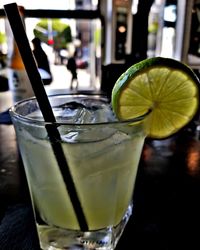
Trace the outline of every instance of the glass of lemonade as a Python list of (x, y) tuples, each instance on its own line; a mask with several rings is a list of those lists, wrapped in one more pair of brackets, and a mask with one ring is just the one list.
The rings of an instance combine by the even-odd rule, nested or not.
[[(30, 98), (17, 103), (9, 110), (14, 124), (28, 182), (41, 249), (70, 249), (75, 250), (84, 249), (113, 250), (116, 245), (132, 212), (132, 198), (137, 171), (145, 136), (143, 125), (144, 116), (132, 120), (120, 122), (115, 117), (107, 99), (99, 95), (57, 95), (48, 97), (56, 119), (56, 123), (44, 122), (36, 98)], [(64, 153), (82, 211), (88, 228), (84, 230), (81, 226), (64, 178), (57, 161), (47, 130), (48, 125), (54, 126), (59, 133), (60, 137), (59, 143)]]

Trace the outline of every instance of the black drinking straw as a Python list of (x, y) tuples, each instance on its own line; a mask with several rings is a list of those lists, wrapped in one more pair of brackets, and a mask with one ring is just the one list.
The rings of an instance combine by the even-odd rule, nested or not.
[(50, 104), (46, 93), (44, 87), (43, 83), (37, 68), (25, 31), (18, 9), (17, 3), (5, 4), (4, 8), (12, 30), (14, 37), (20, 53), (28, 76), (42, 113), (45, 121), (52, 123), (46, 126), (47, 131), (52, 147), (53, 151), (64, 180), (67, 189), (74, 209), (79, 223), (80, 228), (83, 232), (88, 230), (88, 226), (81, 206), (76, 190), (69, 168), (69, 167), (60, 142), (60, 135), (55, 123), (56, 121)]

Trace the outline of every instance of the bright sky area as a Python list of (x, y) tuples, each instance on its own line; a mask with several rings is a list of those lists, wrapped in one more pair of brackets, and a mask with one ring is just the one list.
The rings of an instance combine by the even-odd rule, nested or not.
[(15, 0), (17, 1), (11, 0), (1, 0), (0, 7), (1, 8), (3, 8), (3, 5), (15, 2), (19, 5), (21, 5), (28, 9), (64, 9), (69, 9), (74, 7), (74, 0), (54, 0)]

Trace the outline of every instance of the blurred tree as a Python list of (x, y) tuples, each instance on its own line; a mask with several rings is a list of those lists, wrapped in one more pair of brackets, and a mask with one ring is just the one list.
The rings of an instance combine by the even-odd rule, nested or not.
[[(51, 30), (49, 30), (49, 20), (47, 19), (42, 19), (40, 22), (39, 21), (33, 31), (35, 36), (36, 37), (40, 38), (41, 41), (46, 43), (47, 44), (51, 44), (56, 49), (66, 49), (67, 42), (68, 43), (72, 41), (71, 29), (70, 26), (66, 24), (61, 22), (60, 19), (52, 19), (51, 26)], [(51, 37), (54, 39), (50, 40), (49, 41), (49, 37)]]
[(1, 32), (0, 33), (0, 46), (5, 43), (6, 43), (6, 34)]
[(102, 31), (99, 27), (99, 29), (96, 29), (94, 34), (94, 38), (95, 46), (101, 45), (101, 35)]

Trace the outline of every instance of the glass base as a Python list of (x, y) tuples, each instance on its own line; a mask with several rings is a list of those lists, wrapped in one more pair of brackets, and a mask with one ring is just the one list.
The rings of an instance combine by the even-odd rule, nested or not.
[(109, 227), (104, 229), (93, 231), (84, 232), (71, 230), (67, 230), (49, 226), (42, 226), (37, 224), (37, 227), (39, 235), (41, 247), (44, 250), (62, 250), (66, 249), (71, 250), (114, 250), (117, 243), (127, 223), (132, 212), (132, 207), (131, 204), (128, 208), (126, 213), (121, 222), (117, 226), (113, 227)]

